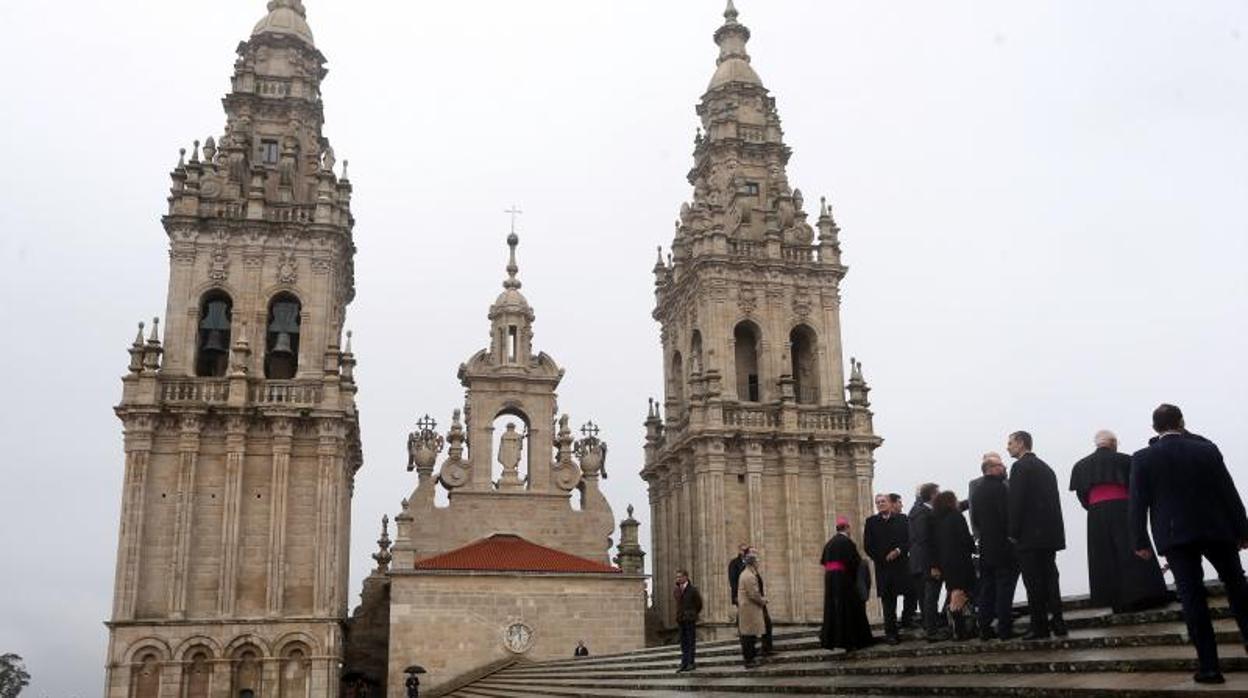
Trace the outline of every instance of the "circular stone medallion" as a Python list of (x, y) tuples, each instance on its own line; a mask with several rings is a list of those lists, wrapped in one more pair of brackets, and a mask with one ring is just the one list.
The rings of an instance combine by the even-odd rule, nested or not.
[(506, 649), (513, 653), (520, 654), (526, 652), (532, 647), (534, 634), (533, 630), (527, 625), (521, 622), (516, 622), (507, 627), (503, 633), (503, 643)]

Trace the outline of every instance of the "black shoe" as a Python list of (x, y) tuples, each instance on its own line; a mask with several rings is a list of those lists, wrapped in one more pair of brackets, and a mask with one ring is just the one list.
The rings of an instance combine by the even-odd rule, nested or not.
[(1193, 676), (1193, 680), (1197, 683), (1212, 684), (1221, 684), (1225, 683), (1225, 677), (1218, 671), (1200, 671)]
[(759, 662), (753, 661), (744, 663), (744, 668), (748, 670), (757, 668), (759, 666)]
[(1042, 632), (1036, 631), (1031, 631), (1022, 637), (1023, 640), (1028, 642), (1032, 641), (1047, 640), (1051, 639), (1051, 633), (1047, 631)]
[(691, 664), (684, 668), (686, 672), (691, 672), (696, 670), (697, 669), (696, 664)]
[(999, 640), (1004, 641), (1010, 641), (1019, 636), (1011, 630), (1007, 630), (1005, 631), (1001, 631), (997, 636)]
[(986, 627), (980, 631), (979, 636), (980, 640), (985, 642), (997, 639), (998, 635), (994, 629), (990, 627)]
[(896, 635), (887, 635), (885, 638), (885, 642), (890, 645), (897, 645), (901, 643), (901, 639)]
[(926, 636), (926, 641), (930, 643), (945, 641), (949, 640), (951, 638), (951, 634), (946, 630), (937, 631)]
[(690, 671), (690, 668), (682, 665), (682, 666), (677, 669), (675, 673), (684, 673)]
[(1053, 635), (1060, 638), (1064, 638), (1068, 636), (1069, 632), (1063, 618), (1060, 616), (1055, 616), (1052, 620), (1050, 626)]

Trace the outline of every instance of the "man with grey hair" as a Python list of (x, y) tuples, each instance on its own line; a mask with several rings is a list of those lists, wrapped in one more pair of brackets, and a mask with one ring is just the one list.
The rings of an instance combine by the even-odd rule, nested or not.
[(1087, 552), (1091, 598), (1094, 605), (1110, 608), (1116, 613), (1146, 609), (1162, 605), (1169, 600), (1161, 570), (1155, 555), (1146, 560), (1135, 556), (1129, 539), (1128, 506), (1132, 460), (1130, 456), (1118, 452), (1117, 438), (1112, 431), (1100, 430), (1094, 435), (1095, 451), (1077, 462), (1072, 468), (1069, 489), (1075, 492), (1087, 513)]

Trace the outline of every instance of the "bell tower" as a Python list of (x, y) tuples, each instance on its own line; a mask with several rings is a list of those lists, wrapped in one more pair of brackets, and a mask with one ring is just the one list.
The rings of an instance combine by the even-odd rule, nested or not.
[[(762, 83), (747, 50), (750, 33), (730, 0), (714, 39), (719, 51), (715, 71), (696, 111), (702, 123), (695, 138), (693, 167), (688, 174), (694, 198), (681, 206), (669, 257), (661, 251), (654, 267), (656, 302), (653, 317), (660, 323), (666, 398), (650, 407), (646, 420), (646, 462), (642, 475), (649, 485), (656, 579), (668, 580), (682, 567), (699, 580), (708, 606), (702, 616), (707, 636), (731, 635), (732, 605), (724, 575), (739, 543), (749, 543), (760, 549), (771, 616), (776, 623), (808, 623), (820, 619), (823, 589), (817, 559), (839, 513), (860, 524), (869, 511), (875, 450), (878, 446), (860, 367), (854, 370), (847, 401), (840, 326), (840, 284), (848, 269), (842, 264), (839, 229), (822, 198), (812, 227), (803, 192), (790, 186), (786, 171), (792, 150), (785, 144), (776, 102)], [(655, 601), (665, 627), (675, 627), (675, 610), (668, 595), (658, 594)]]
[(161, 696), (336, 696), (346, 607), (351, 490), (361, 458), (350, 333), (342, 344), (346, 308), (354, 296), (351, 185), (324, 133), (321, 89), (326, 59), (316, 47), (301, 0), (272, 0), (249, 38), (238, 46), (230, 92), (224, 97), (225, 131), (183, 150), (174, 171), (164, 227), (169, 239), (169, 279), (162, 335), (155, 320), (148, 337), (136, 336), (117, 414), (124, 427), (125, 471), (106, 689), (109, 698), (157, 698)]

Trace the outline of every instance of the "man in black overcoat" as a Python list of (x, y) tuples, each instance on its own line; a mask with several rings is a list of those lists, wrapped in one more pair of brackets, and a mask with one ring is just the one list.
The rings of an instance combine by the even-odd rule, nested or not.
[(681, 664), (676, 673), (696, 670), (696, 625), (703, 606), (703, 601), (699, 591), (691, 582), (687, 572), (683, 570), (677, 570), (673, 592), (676, 609), (676, 620), (679, 628), (681, 651)]
[(1013, 541), (1027, 594), (1032, 627), (1024, 640), (1048, 639), (1054, 634), (1063, 637), (1066, 633), (1060, 603), (1059, 577), (1056, 565), (1056, 553), (1065, 548), (1064, 525), (1056, 476), (1052, 469), (1032, 452), (1032, 436), (1024, 431), (1016, 431), (1009, 436), (1007, 447), (1010, 456), (1016, 459), (1009, 476), (1009, 537)]
[(941, 490), (937, 483), (925, 483), (918, 489), (916, 502), (910, 511), (908, 523), (909, 527), (910, 553), (909, 568), (919, 599), (919, 605), (926, 637), (930, 641), (948, 639), (948, 633), (939, 628), (939, 600), (942, 583), (940, 579), (932, 575), (932, 569), (935, 565), (931, 543), (931, 525), (932, 503)]
[(1152, 555), (1146, 560), (1136, 556), (1129, 537), (1128, 508), (1131, 457), (1118, 452), (1118, 442), (1114, 433), (1103, 429), (1094, 436), (1096, 451), (1077, 462), (1072, 468), (1070, 486), (1087, 512), (1087, 551), (1091, 599), (1094, 605), (1112, 608), (1115, 613), (1151, 608), (1163, 605), (1169, 600), (1160, 565)]
[(749, 547), (745, 542), (739, 545), (739, 554), (729, 562), (727, 571), (731, 597), (731, 601), (734, 606), (738, 606), (738, 588), (740, 575), (745, 566), (744, 558)]
[(1130, 480), (1129, 521), (1134, 553), (1143, 560), (1151, 557), (1146, 521), (1150, 523), (1157, 552), (1165, 556), (1173, 573), (1189, 634), (1197, 650), (1199, 669), (1194, 679), (1202, 683), (1222, 683), (1215, 635), (1210, 616), (1201, 560), (1206, 558), (1218, 573), (1242, 638), (1248, 649), (1248, 587), (1238, 551), (1248, 548), (1248, 520), (1243, 503), (1218, 448), (1209, 440), (1186, 431), (1181, 409), (1164, 403), (1153, 412), (1153, 429), (1160, 435), (1146, 448), (1134, 453)]
[(897, 615), (897, 600), (911, 583), (908, 558), (909, 542), (908, 522), (905, 518), (893, 514), (892, 505), (887, 494), (876, 494), (875, 503), (878, 513), (868, 518), (864, 525), (864, 550), (874, 563), (875, 569), (877, 594), (881, 600), (886, 641), (890, 644), (897, 644), (900, 640)]
[(978, 623), (982, 640), (987, 641), (997, 637), (1006, 640), (1013, 638), (1012, 605), (1019, 574), (1013, 545), (1009, 539), (1008, 511), (1009, 503), (1005, 467), (999, 453), (985, 453), (981, 467), (983, 474), (970, 498), (970, 516), (973, 528), (977, 533), (979, 557)]

